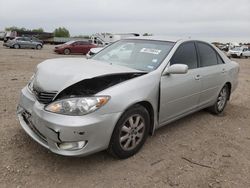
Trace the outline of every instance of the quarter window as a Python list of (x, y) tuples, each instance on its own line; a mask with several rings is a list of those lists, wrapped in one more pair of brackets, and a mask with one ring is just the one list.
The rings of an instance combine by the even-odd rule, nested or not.
[(220, 56), (221, 55), (217, 54), (218, 64), (223, 64), (224, 62)]
[[(213, 65), (217, 65), (217, 56), (216, 52), (212, 49), (212, 47), (204, 43), (198, 42), (197, 45), (199, 50), (199, 54), (201, 67), (211, 66)], [(219, 60), (219, 57), (218, 58)]]
[(193, 42), (187, 42), (189, 43), (185, 43), (179, 46), (170, 62), (172, 66), (172, 64), (186, 64), (190, 70), (191, 69), (197, 68), (197, 57), (196, 50), (195, 46)]

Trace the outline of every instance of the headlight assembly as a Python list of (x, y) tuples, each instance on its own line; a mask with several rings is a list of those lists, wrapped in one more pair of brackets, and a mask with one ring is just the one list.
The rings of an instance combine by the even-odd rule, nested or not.
[(31, 75), (33, 76), (31, 77), (29, 82), (28, 84), (28, 88), (32, 93), (33, 91), (33, 87), (35, 75)]
[(96, 110), (107, 103), (110, 98), (109, 96), (97, 96), (95, 97), (90, 97), (72, 98), (64, 99), (56, 101), (46, 106), (45, 109), (47, 111), (60, 114), (75, 116), (79, 116), (87, 114), (92, 112)]

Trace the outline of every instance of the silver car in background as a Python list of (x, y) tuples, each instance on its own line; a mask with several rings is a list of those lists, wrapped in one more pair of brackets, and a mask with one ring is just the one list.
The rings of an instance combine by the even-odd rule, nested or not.
[(156, 129), (171, 122), (207, 107), (213, 114), (220, 114), (224, 109), (231, 94), (236, 88), (238, 81), (239, 65), (229, 59), (219, 50), (208, 43), (196, 40), (171, 40), (162, 38), (152, 37), (148, 38), (126, 39), (118, 41), (102, 50), (90, 59), (78, 58), (67, 58), (47, 60), (37, 66), (37, 70), (26, 87), (22, 89), (17, 112), (20, 123), (24, 130), (37, 142), (57, 154), (68, 156), (83, 156), (107, 149), (110, 153), (119, 158), (127, 158), (138, 152), (145, 142), (149, 134), (153, 134)]
[(2, 45), (10, 48), (20, 49), (18, 48), (25, 48), (38, 49), (38, 50), (42, 49), (43, 45), (43, 43), (42, 42), (37, 40), (36, 38), (24, 37), (17, 37), (11, 40), (9, 40), (5, 43)]

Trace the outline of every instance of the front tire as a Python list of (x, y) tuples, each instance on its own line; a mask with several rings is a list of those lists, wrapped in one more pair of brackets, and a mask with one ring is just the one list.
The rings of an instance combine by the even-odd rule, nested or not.
[(19, 49), (20, 47), (20, 45), (18, 44), (14, 44), (14, 46), (12, 46), (16, 49)]
[(69, 55), (71, 53), (70, 49), (66, 48), (65, 50), (64, 48), (64, 53), (65, 55)]
[(41, 45), (37, 45), (36, 48), (37, 50), (41, 50), (42, 48), (42, 46)]
[(120, 118), (116, 125), (111, 138), (110, 144), (108, 150), (112, 155), (121, 159), (124, 159), (134, 155), (135, 154), (141, 149), (147, 138), (149, 130), (150, 122), (149, 114), (148, 112), (143, 106), (139, 105), (135, 105), (124, 112), (124, 113)]
[(214, 105), (209, 108), (210, 112), (214, 113), (212, 114), (217, 114), (217, 115), (221, 113), (222, 113), (226, 106), (229, 96), (229, 89), (228, 85), (225, 85), (221, 90)]

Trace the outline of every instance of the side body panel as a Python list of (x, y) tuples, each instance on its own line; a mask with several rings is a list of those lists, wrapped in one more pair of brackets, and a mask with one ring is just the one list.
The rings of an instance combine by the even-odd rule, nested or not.
[(175, 74), (164, 76), (161, 77), (160, 110), (159, 119), (159, 123), (161, 124), (177, 116), (184, 114), (197, 108), (198, 102), (199, 102), (201, 86), (201, 81), (196, 77), (199, 73), (199, 69), (193, 69), (188, 71), (188, 73), (184, 74)]

